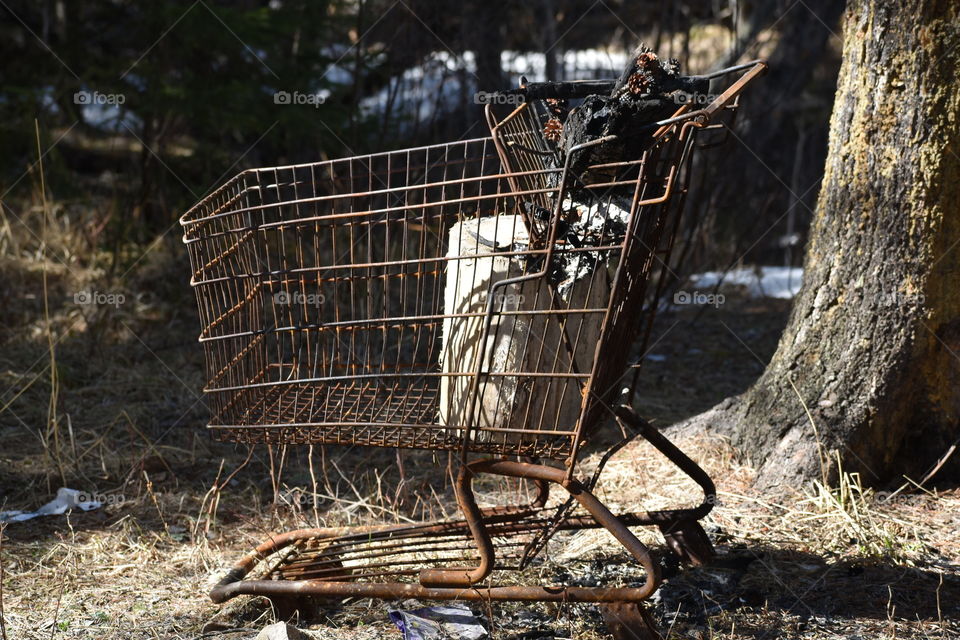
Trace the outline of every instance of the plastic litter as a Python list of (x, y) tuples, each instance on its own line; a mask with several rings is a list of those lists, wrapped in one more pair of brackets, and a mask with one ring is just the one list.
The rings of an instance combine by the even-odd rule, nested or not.
[(40, 516), (55, 515), (60, 515), (71, 509), (78, 509), (82, 511), (88, 511), (96, 509), (102, 506), (101, 502), (88, 499), (88, 494), (74, 489), (62, 487), (57, 492), (55, 499), (45, 504), (36, 510), (31, 512), (15, 510), (0, 512), (0, 522), (23, 522)]
[(402, 632), (404, 640), (477, 640), (487, 637), (487, 632), (468, 607), (454, 604), (450, 605), (427, 607), (410, 610), (388, 610), (389, 617)]

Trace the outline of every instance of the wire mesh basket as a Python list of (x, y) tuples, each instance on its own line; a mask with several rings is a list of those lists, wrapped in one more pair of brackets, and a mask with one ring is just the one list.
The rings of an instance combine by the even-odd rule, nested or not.
[(329, 443), (453, 450), (559, 458), (571, 456), (583, 431), (595, 425), (605, 405), (618, 393), (630, 342), (651, 319), (650, 276), (667, 262), (698, 122), (687, 118), (659, 127), (643, 157), (608, 167), (610, 179), (577, 186), (578, 200), (570, 198), (572, 177), (553, 152), (532, 147), (539, 132), (524, 122), (525, 105), (494, 127), (492, 137), (308, 164), (245, 171), (207, 197), (182, 217), (199, 305), (213, 429), (219, 436), (243, 442)]

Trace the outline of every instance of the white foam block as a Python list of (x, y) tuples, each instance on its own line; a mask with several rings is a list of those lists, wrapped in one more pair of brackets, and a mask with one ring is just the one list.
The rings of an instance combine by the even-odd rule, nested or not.
[[(581, 383), (574, 378), (546, 379), (523, 374), (533, 372), (590, 372), (601, 326), (601, 314), (527, 315), (504, 315), (508, 311), (550, 310), (552, 295), (544, 277), (495, 289), (493, 283), (525, 275), (530, 271), (523, 258), (494, 254), (520, 248), (528, 242), (527, 233), (520, 216), (502, 215), (460, 222), (450, 229), (447, 261), (444, 303), (443, 342), (440, 359), (443, 373), (440, 389), (440, 421), (447, 426), (461, 428), (473, 423), (477, 442), (517, 442), (524, 436), (517, 432), (498, 432), (494, 429), (527, 430), (572, 430), (580, 414), (582, 399)], [(554, 307), (606, 308), (609, 291), (605, 266), (575, 283), (564, 297), (554, 301)], [(483, 372), (516, 373), (508, 376), (482, 376), (472, 417), (469, 410), (474, 371), (480, 362)], [(488, 302), (492, 295), (495, 311), (485, 345), (481, 345)], [(574, 363), (571, 367), (570, 352), (574, 351)]]

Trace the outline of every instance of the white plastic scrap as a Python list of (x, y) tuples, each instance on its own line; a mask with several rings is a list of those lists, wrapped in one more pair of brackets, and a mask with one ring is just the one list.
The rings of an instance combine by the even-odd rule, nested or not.
[(47, 515), (60, 515), (71, 509), (78, 509), (84, 511), (94, 510), (100, 507), (102, 503), (87, 499), (88, 494), (72, 489), (63, 487), (58, 490), (55, 499), (45, 504), (36, 510), (31, 512), (16, 510), (0, 512), (0, 522), (20, 522)]
[(401, 631), (405, 640), (478, 640), (487, 637), (487, 632), (470, 610), (462, 605), (452, 604), (452, 605), (428, 607), (411, 610), (389, 610), (388, 615)]
[(578, 222), (576, 226), (589, 233), (600, 234), (604, 231), (610, 234), (610, 228), (615, 222), (625, 226), (629, 217), (629, 211), (612, 202), (595, 202), (589, 205), (574, 201), (567, 196), (562, 203), (562, 211), (578, 210)]
[[(570, 226), (570, 232), (586, 244), (615, 244), (621, 239), (617, 237), (625, 230), (629, 215), (629, 211), (612, 202), (605, 203), (600, 202), (589, 205), (582, 204), (566, 198), (561, 205), (564, 212), (576, 211), (577, 222)], [(596, 256), (590, 252), (574, 252), (560, 255), (556, 260), (556, 267), (560, 281), (557, 285), (557, 292), (566, 300), (575, 283), (591, 276), (598, 266)]]

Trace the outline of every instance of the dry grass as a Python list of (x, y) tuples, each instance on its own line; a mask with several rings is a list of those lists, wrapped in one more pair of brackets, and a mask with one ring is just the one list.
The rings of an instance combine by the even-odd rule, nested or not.
[[(773, 637), (822, 638), (844, 637), (951, 638), (957, 631), (958, 573), (957, 494), (913, 494), (882, 505), (869, 490), (853, 487), (799, 496), (782, 504), (768, 502), (748, 489), (752, 470), (738, 465), (721, 441), (700, 439), (683, 443), (720, 480), (721, 500), (707, 524), (718, 532), (724, 557), (753, 556), (751, 563), (735, 571), (736, 580), (722, 589), (711, 571), (688, 571), (666, 583), (657, 613), (668, 603), (673, 613), (663, 619), (675, 638), (756, 638), (769, 631)], [(222, 489), (216, 519), (211, 519), (210, 496), (157, 471), (158, 480), (133, 482), (127, 501), (90, 513), (38, 520), (7, 530), (3, 548), (6, 623), (13, 638), (199, 638), (205, 629), (256, 629), (274, 619), (266, 601), (240, 599), (220, 608), (208, 602), (205, 593), (233, 560), (272, 531), (310, 524), (318, 516), (323, 524), (409, 519), (410, 511), (396, 507), (381, 478), (343, 479), (320, 492), (322, 508), (315, 514), (298, 502), (274, 504), (258, 484), (269, 479), (269, 460), (255, 458)], [(624, 509), (689, 504), (697, 497), (693, 488), (644, 444), (627, 448), (609, 464), (604, 490), (606, 500)], [(636, 575), (606, 534), (589, 531), (561, 537), (550, 546), (547, 563), (530, 570), (549, 579), (564, 571), (575, 577), (602, 575), (629, 580)], [(590, 607), (497, 605), (492, 610), (498, 637), (514, 637), (526, 624), (552, 630), (558, 637), (599, 638), (597, 613)], [(379, 603), (359, 602), (327, 612), (328, 619), (310, 626), (327, 638), (381, 637), (392, 632)], [(702, 597), (686, 597), (691, 588), (710, 595), (719, 605), (704, 615)], [(359, 463), (360, 452), (339, 452), (341, 469)], [(428, 459), (420, 459), (426, 480), (432, 473)], [(208, 464), (214, 458), (196, 457), (195, 464)], [(305, 495), (311, 492), (306, 483), (297, 486)], [(288, 461), (288, 474), (301, 463)], [(449, 505), (448, 493), (438, 497)]]
[[(716, 568), (688, 571), (666, 581), (657, 609), (678, 638), (698, 637), (724, 639), (771, 637), (810, 638), (955, 638), (960, 632), (960, 490), (942, 492), (918, 491), (891, 496), (862, 486), (857, 475), (843, 474), (836, 488), (815, 483), (811, 489), (774, 502), (751, 489), (752, 469), (737, 463), (733, 452), (722, 440), (701, 436), (678, 443), (717, 480), (720, 501), (705, 523), (722, 553)], [(656, 508), (693, 504), (698, 496), (693, 484), (678, 473), (649, 445), (638, 443), (625, 449), (610, 462), (604, 488), (606, 500), (623, 508)], [(571, 537), (557, 559), (574, 563), (585, 555), (608, 555), (616, 547), (606, 532), (586, 531)], [(644, 532), (647, 541), (658, 542), (652, 532)]]
[[(454, 514), (444, 456), (405, 452), (403, 484), (392, 451), (246, 449), (212, 443), (202, 434), (201, 365), (186, 269), (175, 237), (160, 239), (150, 251), (127, 247), (108, 255), (93, 250), (101, 214), (69, 215), (70, 204), (34, 202), (5, 205), (0, 227), (0, 300), (8, 319), (0, 332), (0, 509), (37, 508), (64, 485), (108, 497), (105, 508), (9, 525), (0, 532), (0, 628), (9, 639), (250, 637), (274, 616), (264, 599), (239, 599), (221, 607), (211, 604), (205, 594), (230, 563), (270, 532), (302, 526), (414, 521)], [(908, 491), (888, 499), (846, 474), (837, 488), (820, 485), (777, 503), (751, 491), (752, 469), (741, 464), (722, 440), (702, 438), (681, 443), (718, 481), (721, 500), (707, 522), (726, 560), (719, 568), (686, 572), (667, 581), (655, 611), (673, 638), (958, 638), (960, 493)], [(784, 305), (746, 303), (723, 313), (724, 325), (693, 313), (663, 318), (654, 351), (668, 360), (649, 363), (641, 383), (643, 412), (669, 423), (746, 387), (760, 369), (725, 327), (733, 327), (762, 357), (770, 354), (783, 321)], [(614, 508), (653, 508), (696, 503), (699, 494), (648, 446), (637, 442), (619, 453), (607, 466), (600, 496)], [(511, 579), (603, 577), (630, 581), (634, 571), (606, 534), (590, 531), (559, 537), (550, 545), (545, 563)], [(557, 637), (602, 638), (595, 608), (502, 605), (483, 610), (497, 638), (518, 637), (520, 631), (541, 628)], [(379, 602), (360, 601), (330, 611), (314, 627), (325, 638), (398, 637)], [(118, 306), (74, 304), (74, 293), (90, 290), (125, 295)], [(490, 482), (480, 487), (488, 503), (517, 499), (515, 484)], [(653, 532), (643, 531), (646, 541), (659, 542)]]

